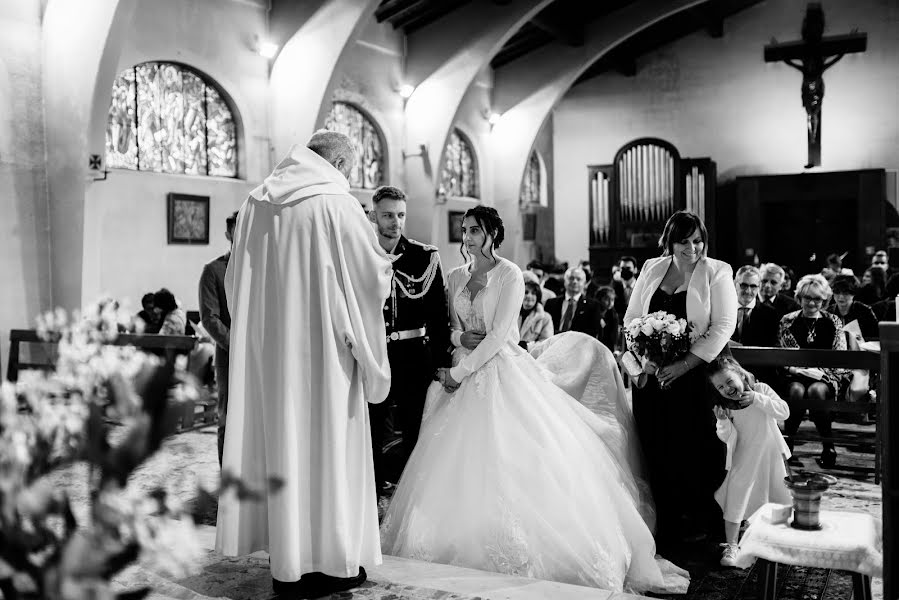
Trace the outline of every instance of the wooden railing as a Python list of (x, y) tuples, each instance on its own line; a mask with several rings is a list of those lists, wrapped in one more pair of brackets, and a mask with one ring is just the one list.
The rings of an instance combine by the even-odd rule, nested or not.
[[(46, 341), (40, 338), (35, 330), (14, 329), (10, 331), (10, 345), (6, 375), (7, 381), (16, 382), (21, 370), (54, 370), (57, 356), (56, 343)], [(167, 357), (177, 355), (189, 355), (197, 345), (197, 338), (192, 336), (148, 334), (123, 334), (118, 335), (110, 344), (118, 346), (133, 346), (147, 352)], [(207, 425), (213, 423), (217, 416), (214, 404), (195, 404), (191, 402), (185, 402), (179, 426), (181, 431)], [(27, 360), (22, 361), (22, 345), (28, 345)]]
[[(48, 342), (40, 338), (35, 330), (13, 329), (10, 333), (10, 345), (7, 366), (7, 381), (17, 381), (19, 371), (31, 369), (48, 370), (53, 369), (56, 358), (56, 343)], [(115, 340), (109, 343), (119, 346), (134, 346), (143, 350), (159, 353), (189, 354), (196, 346), (197, 341), (195, 337), (189, 336), (162, 335), (152, 334), (119, 334)], [(21, 361), (21, 344), (28, 344), (30, 349), (29, 358), (25, 363)], [(39, 350), (33, 346), (39, 346)]]
[[(883, 554), (883, 598), (895, 599), (899, 596), (899, 539), (896, 535), (896, 528), (899, 524), (899, 410), (892, 406), (893, 398), (899, 395), (899, 323), (883, 323), (879, 324), (881, 352), (813, 350), (803, 350), (772, 348), (740, 347), (731, 349), (735, 359), (748, 367), (781, 367), (785, 366), (836, 367), (855, 369), (865, 369), (879, 373), (876, 404), (875, 481), (879, 480), (882, 492)], [(841, 411), (867, 410), (871, 407), (862, 403), (830, 402), (823, 405), (816, 405), (812, 407)]]
[(881, 407), (878, 427), (884, 457), (883, 461), (882, 496), (884, 561), (883, 568), (883, 599), (893, 599), (899, 598), (899, 540), (896, 535), (896, 528), (899, 524), (899, 410), (891, 406), (892, 399), (899, 393), (899, 323), (883, 323), (879, 324), (881, 349), (881, 394), (879, 400)]
[[(741, 346), (730, 348), (734, 358), (751, 371), (759, 367), (825, 367), (851, 369), (862, 369), (878, 373), (881, 369), (881, 358), (878, 353), (858, 350), (852, 351), (777, 348)], [(840, 399), (817, 401), (806, 399), (800, 405), (805, 408), (846, 413), (868, 413), (873, 409), (877, 415), (875, 430), (874, 455), (874, 480), (876, 485), (881, 482), (882, 460), (882, 430), (879, 413), (883, 398), (882, 391), (875, 387), (877, 401), (872, 404), (865, 402), (850, 402)], [(846, 446), (864, 446), (869, 444), (854, 437), (839, 434), (835, 431), (832, 436), (826, 438), (815, 435), (797, 434), (793, 439), (814, 441), (831, 442)], [(873, 381), (881, 378), (872, 378)]]

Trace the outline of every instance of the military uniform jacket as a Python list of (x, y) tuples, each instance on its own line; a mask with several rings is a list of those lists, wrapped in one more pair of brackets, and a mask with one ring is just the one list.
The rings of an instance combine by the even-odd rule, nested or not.
[(449, 324), (444, 278), (437, 248), (401, 236), (393, 253), (393, 277), (390, 294), (384, 306), (384, 314), (389, 351), (396, 345), (410, 344), (408, 341), (389, 341), (392, 333), (425, 328), (435, 366), (450, 366), (449, 350), (450, 345)]

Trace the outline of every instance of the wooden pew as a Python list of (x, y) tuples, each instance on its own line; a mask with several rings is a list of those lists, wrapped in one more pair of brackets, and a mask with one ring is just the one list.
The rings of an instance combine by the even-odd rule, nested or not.
[(879, 324), (881, 347), (881, 375), (880, 416), (882, 421), (877, 423), (884, 454), (882, 491), (883, 533), (883, 598), (897, 598), (899, 594), (899, 527), (899, 412), (891, 404), (891, 398), (899, 392), (899, 323), (887, 323), (883, 322)]
[[(21, 370), (54, 370), (57, 357), (56, 343), (42, 340), (35, 330), (13, 329), (10, 333), (10, 345), (6, 375), (7, 381), (16, 382)], [(196, 347), (197, 339), (192, 336), (145, 334), (123, 334), (118, 335), (111, 344), (119, 346), (133, 346), (142, 350), (165, 357), (177, 355), (188, 355)], [(185, 430), (213, 423), (217, 415), (214, 405), (195, 406), (193, 402), (186, 402), (181, 420), (180, 429)], [(22, 345), (28, 346), (28, 360), (22, 361)], [(198, 407), (202, 410), (197, 414)]]
[[(881, 372), (881, 357), (880, 353), (857, 350), (838, 351), (830, 350), (795, 349), (741, 346), (730, 348), (734, 358), (751, 371), (754, 367), (834, 367), (850, 369), (864, 369), (874, 372)], [(883, 384), (882, 379), (877, 387), (877, 400), (873, 405), (876, 415), (874, 454), (874, 475), (875, 483), (879, 484), (881, 475), (882, 439), (881, 406), (888, 400), (881, 388)], [(873, 408), (871, 403), (851, 403), (844, 400), (831, 400), (820, 402), (806, 400), (803, 404), (806, 408), (845, 413), (867, 413)], [(830, 438), (798, 434), (794, 439), (810, 441), (829, 441), (843, 445), (857, 446), (862, 444), (857, 439), (836, 435)]]

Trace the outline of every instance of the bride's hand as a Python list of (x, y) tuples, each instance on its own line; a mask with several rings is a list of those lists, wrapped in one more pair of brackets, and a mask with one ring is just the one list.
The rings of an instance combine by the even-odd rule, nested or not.
[(462, 333), (460, 339), (462, 346), (469, 350), (474, 350), (486, 336), (485, 333), (472, 330), (469, 330)]
[(459, 387), (460, 383), (453, 379), (448, 368), (439, 368), (437, 372), (437, 379), (448, 393), (452, 393)]

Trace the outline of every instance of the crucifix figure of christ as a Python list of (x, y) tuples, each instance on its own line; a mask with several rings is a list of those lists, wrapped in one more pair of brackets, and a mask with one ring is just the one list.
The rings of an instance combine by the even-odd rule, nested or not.
[(807, 116), (808, 162), (804, 168), (809, 168), (821, 165), (821, 112), (824, 93), (823, 73), (841, 59), (846, 54), (866, 51), (867, 35), (853, 31), (849, 34), (824, 37), (824, 13), (820, 3), (809, 3), (802, 24), (802, 41), (779, 43), (775, 40), (764, 48), (764, 62), (783, 62), (801, 72), (803, 76), (801, 91), (801, 97)]

